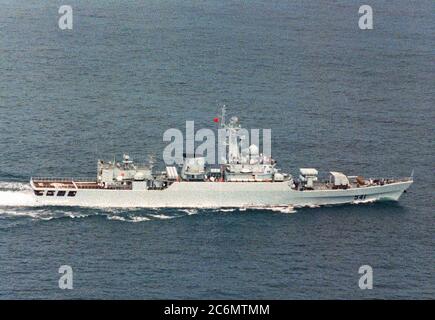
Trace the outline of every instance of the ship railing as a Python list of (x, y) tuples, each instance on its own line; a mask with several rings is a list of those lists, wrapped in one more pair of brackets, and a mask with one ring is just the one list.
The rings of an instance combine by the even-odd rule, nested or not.
[[(375, 181), (377, 182), (381, 181), (385, 183), (386, 184), (396, 183), (399, 182), (404, 182), (413, 181), (413, 177), (411, 176), (409, 177), (372, 177), (364, 178), (365, 181)], [(348, 176), (348, 179), (352, 182), (356, 182), (356, 180), (357, 176)]]
[(404, 182), (413, 180), (413, 178), (411, 177), (372, 177), (370, 178), (365, 178), (365, 180), (373, 180), (371, 181), (378, 180), (382, 180), (385, 182), (387, 181), (391, 183), (396, 182)]
[[(107, 169), (122, 168), (122, 164), (105, 163), (101, 163), (103, 164), (100, 164), (100, 168), (103, 169)], [(150, 165), (144, 164), (134, 164), (134, 169), (139, 170), (151, 170)]]
[(103, 189), (110, 190), (132, 190), (132, 186), (108, 186), (107, 188), (103, 188)]
[(86, 177), (31, 177), (31, 180), (34, 181), (38, 181), (45, 182), (43, 181), (50, 182), (96, 182), (96, 178)]
[(97, 185), (76, 185), (76, 188), (79, 189), (96, 189), (113, 190), (130, 190), (133, 188), (130, 186), (109, 186), (105, 187), (100, 185), (95, 184)]

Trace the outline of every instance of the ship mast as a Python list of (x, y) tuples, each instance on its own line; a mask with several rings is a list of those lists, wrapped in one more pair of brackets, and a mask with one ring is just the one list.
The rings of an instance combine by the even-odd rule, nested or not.
[(225, 119), (226, 109), (226, 105), (223, 105), (221, 109), (221, 127), (224, 127), (225, 125)]

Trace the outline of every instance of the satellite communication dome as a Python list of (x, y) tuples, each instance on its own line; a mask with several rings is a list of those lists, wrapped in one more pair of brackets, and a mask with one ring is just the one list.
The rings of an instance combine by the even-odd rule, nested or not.
[(239, 122), (239, 120), (237, 116), (233, 116), (232, 118), (231, 116), (230, 122), (235, 124)]
[(251, 144), (253, 145), (250, 145), (249, 150), (250, 154), (253, 155), (258, 155), (259, 153), (259, 149), (255, 144)]

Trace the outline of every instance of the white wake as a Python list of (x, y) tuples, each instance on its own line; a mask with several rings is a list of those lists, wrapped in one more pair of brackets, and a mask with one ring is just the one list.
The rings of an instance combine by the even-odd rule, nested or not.
[(17, 207), (26, 206), (35, 206), (36, 203), (33, 197), (32, 192), (30, 185), (26, 183), (12, 182), (0, 182), (0, 207), (5, 206), (13, 206)]

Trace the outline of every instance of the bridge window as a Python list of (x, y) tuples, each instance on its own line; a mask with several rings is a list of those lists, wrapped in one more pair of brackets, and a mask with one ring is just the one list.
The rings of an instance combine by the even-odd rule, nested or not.
[(72, 197), (74, 197), (76, 195), (76, 191), (69, 191), (67, 196)]
[(57, 196), (65, 196), (66, 192), (67, 191), (58, 191)]
[(37, 196), (42, 196), (43, 195), (43, 191), (41, 190), (34, 190), (34, 194)]
[(54, 196), (55, 191), (53, 190), (48, 190), (46, 194), (46, 196)]

